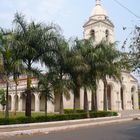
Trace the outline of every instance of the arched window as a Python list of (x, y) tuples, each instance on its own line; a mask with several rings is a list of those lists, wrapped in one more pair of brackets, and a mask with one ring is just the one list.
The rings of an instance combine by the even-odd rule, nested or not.
[(93, 28), (90, 32), (91, 37), (95, 40), (95, 30)]
[(131, 93), (134, 93), (135, 91), (135, 87), (132, 87), (131, 89)]
[(106, 30), (105, 33), (105, 37), (107, 42), (109, 39), (109, 30)]

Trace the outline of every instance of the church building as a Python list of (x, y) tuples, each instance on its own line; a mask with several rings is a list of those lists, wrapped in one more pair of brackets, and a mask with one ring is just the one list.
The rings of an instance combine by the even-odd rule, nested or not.
[[(139, 109), (138, 100), (138, 82), (130, 73), (130, 72), (123, 70), (121, 76), (122, 83), (112, 78), (107, 78), (107, 84), (108, 82), (107, 91), (107, 106), (108, 110), (118, 111), (123, 110), (133, 110)], [(96, 0), (96, 3), (87, 22), (84, 25), (84, 38), (87, 39), (91, 37), (91, 36), (94, 37), (96, 43), (98, 43), (103, 40), (107, 40), (110, 42), (115, 42), (114, 35), (114, 26), (112, 22), (109, 18), (106, 11), (102, 6), (101, 4), (101, 0)], [(10, 84), (9, 95), (9, 110), (13, 111), (16, 108), (17, 111), (25, 111), (25, 96), (23, 93), (26, 87), (26, 76), (22, 76), (19, 80), (19, 84), (17, 86), (17, 95), (15, 92), (16, 86), (13, 80)], [(44, 96), (39, 93), (36, 93), (32, 94), (32, 111), (37, 111), (35, 112), (44, 111), (45, 109), (45, 100)], [(104, 100), (104, 85), (102, 81), (100, 79), (99, 84), (97, 90), (97, 109), (99, 110), (103, 110)], [(59, 110), (59, 98), (56, 94), (54, 104), (48, 101), (48, 112), (58, 112)], [(64, 108), (73, 108), (73, 100), (74, 98), (72, 92), (70, 100), (66, 100), (63, 96), (64, 102)], [(80, 94), (80, 104), (79, 108), (83, 109), (84, 103), (84, 93), (83, 89), (81, 89)], [(35, 77), (32, 80), (32, 86), (37, 86), (38, 81)], [(91, 94), (89, 91), (88, 95), (89, 109), (91, 108)], [(0, 88), (5, 88), (5, 84), (1, 80), (0, 84)], [(1, 111), (2, 110), (2, 106), (0, 106)]]
[[(121, 76), (122, 83), (111, 78), (108, 78), (107, 81), (108, 85), (107, 94), (107, 101), (108, 110), (127, 110), (138, 109), (138, 81), (127, 71), (122, 71)], [(114, 25), (110, 19), (109, 18), (106, 11), (102, 6), (101, 4), (101, 0), (96, 0), (96, 4), (92, 11), (90, 16), (88, 20), (84, 25), (84, 38), (87, 39), (92, 36), (93, 37), (94, 37), (95, 42), (98, 43), (102, 41), (102, 40), (106, 40), (112, 43), (115, 42), (114, 35)], [(103, 110), (103, 94), (104, 86), (102, 81), (100, 79), (99, 85), (97, 91), (97, 106), (98, 110)]]

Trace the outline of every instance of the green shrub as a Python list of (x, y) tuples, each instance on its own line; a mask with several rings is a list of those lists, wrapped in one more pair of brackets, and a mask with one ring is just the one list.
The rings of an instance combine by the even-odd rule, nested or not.
[(117, 116), (117, 113), (116, 112), (104, 111), (101, 111), (97, 112), (90, 112), (90, 117), (92, 118), (103, 117), (116, 116)]
[[(72, 114), (73, 110), (66, 110), (67, 112), (67, 114), (56, 114), (52, 115), (44, 116), (30, 117), (32, 118), (26, 117), (10, 118), (9, 119), (1, 118), (0, 119), (0, 125), (16, 124), (34, 123), (37, 122), (46, 122), (59, 121), (68, 120), (83, 119), (87, 118), (87, 114), (82, 110), (79, 110), (80, 113), (73, 113)], [(90, 110), (90, 118), (104, 117), (109, 116), (117, 116), (117, 113), (115, 112), (105, 112), (107, 111), (91, 112)]]
[[(72, 109), (64, 109), (64, 113), (66, 114), (70, 114), (74, 113), (74, 110)], [(76, 109), (76, 113), (84, 113), (86, 112), (82, 109)]]
[(0, 125), (5, 125), (9, 124), (9, 119), (1, 118), (0, 119)]

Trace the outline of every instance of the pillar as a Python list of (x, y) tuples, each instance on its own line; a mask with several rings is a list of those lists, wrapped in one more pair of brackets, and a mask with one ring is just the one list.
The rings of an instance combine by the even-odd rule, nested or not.
[(15, 109), (15, 95), (13, 95), (15, 94), (11, 95), (11, 111), (14, 111)]
[(19, 112), (24, 111), (22, 110), (23, 104), (22, 95), (19, 95), (19, 96), (18, 109)]
[(115, 110), (116, 109), (115, 106), (116, 106), (115, 101), (115, 96), (117, 92), (114, 88), (114, 86), (111, 86), (111, 110)]
[(98, 88), (96, 93), (97, 99), (97, 110), (103, 110), (104, 99), (102, 98), (104, 97), (103, 88)]
[(138, 101), (139, 103), (138, 98), (138, 92), (137, 90), (134, 94), (134, 109), (139, 109), (139, 104)]
[(40, 112), (40, 94), (36, 93), (35, 96), (35, 112)]
[(126, 95), (128, 94), (126, 89), (127, 88), (123, 89), (123, 104), (124, 110), (127, 110), (127, 102)]

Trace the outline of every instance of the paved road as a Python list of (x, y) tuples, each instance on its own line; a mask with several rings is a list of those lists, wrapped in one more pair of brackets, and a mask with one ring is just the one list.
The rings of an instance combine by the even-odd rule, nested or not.
[[(122, 123), (120, 124), (116, 124), (100, 126), (96, 126), (88, 128), (77, 129), (73, 130), (65, 131), (58, 132), (44, 135), (45, 134), (40, 135), (42, 134), (39, 135), (23, 137), (19, 136), (14, 138), (10, 138), (10, 140), (140, 140), (140, 121), (136, 120), (135, 121)], [(4, 140), (6, 140), (5, 138)]]

